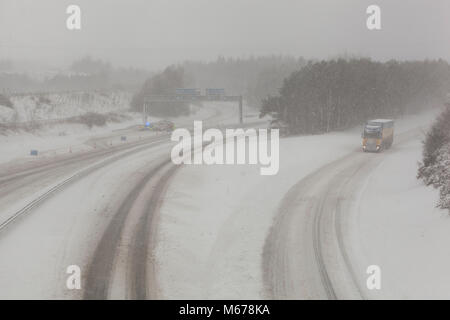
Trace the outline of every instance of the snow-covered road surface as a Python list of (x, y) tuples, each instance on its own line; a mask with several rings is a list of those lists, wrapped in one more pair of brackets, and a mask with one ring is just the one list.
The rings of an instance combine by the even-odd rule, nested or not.
[[(142, 292), (148, 288), (145, 280), (121, 282), (119, 274), (128, 271), (129, 267), (123, 268), (123, 253), (139, 255), (139, 258), (131, 259), (133, 270), (140, 270), (139, 277), (147, 272), (147, 258), (141, 255), (147, 248), (148, 232), (144, 223), (148, 217), (147, 212), (157, 201), (161, 191), (158, 175), (166, 171), (158, 164), (168, 162), (172, 143), (168, 134), (155, 134), (137, 131), (132, 127), (124, 130), (95, 136), (89, 140), (87, 148), (62, 155), (49, 151), (50, 155), (4, 163), (0, 166), (0, 254), (2, 258), (0, 264), (0, 298), (114, 298), (147, 297), (128, 288), (130, 284), (142, 284), (138, 289)], [(225, 108), (220, 105), (212, 105), (212, 112), (204, 112), (205, 124), (218, 124), (237, 119), (235, 108)], [(71, 265), (81, 266), (83, 278), (83, 291), (69, 291), (66, 286), (66, 268)], [(110, 145), (101, 143), (121, 136), (128, 135), (127, 141)], [(181, 119), (176, 125), (193, 126), (187, 119)], [(127, 240), (132, 237), (133, 242)]]
[[(69, 265), (79, 265), (85, 274), (89, 268), (91, 259), (96, 256), (95, 250), (110, 224), (116, 217), (116, 209), (141, 180), (146, 171), (151, 169), (161, 156), (167, 156), (167, 144), (149, 143), (100, 160), (76, 173), (72, 177), (76, 179), (62, 185), (47, 198), (43, 199), (22, 216), (18, 216), (0, 232), (0, 252), (2, 256), (2, 263), (0, 264), (2, 289), (0, 295), (5, 298), (62, 298), (81, 298), (83, 293), (76, 291), (69, 291), (65, 285), (66, 269)], [(4, 214), (15, 213), (14, 208), (22, 202), (15, 202), (1, 213)], [(97, 279), (97, 283), (108, 275), (108, 265), (106, 264)], [(34, 196), (24, 195), (23, 203), (28, 203), (27, 199)], [(114, 239), (120, 239), (120, 233), (116, 233)]]
[[(396, 148), (377, 154), (362, 153), (359, 148), (353, 152), (329, 164), (303, 179), (291, 188), (282, 201), (273, 227), (266, 242), (263, 261), (265, 281), (268, 296), (273, 298), (300, 299), (367, 299), (365, 271), (369, 265), (362, 269), (355, 269), (351, 257), (355, 259), (353, 247), (358, 246), (358, 241), (348, 241), (353, 220), (349, 214), (355, 201), (355, 197), (372, 171), (384, 161)], [(419, 139), (422, 133), (418, 128), (396, 136), (396, 146), (412, 139)]]
[[(414, 164), (420, 156), (421, 127), (430, 123), (432, 115), (423, 115), (399, 121), (396, 140), (392, 149), (380, 154), (364, 154), (359, 150), (360, 140), (359, 129), (316, 136), (292, 137), (280, 140), (280, 172), (274, 176), (260, 176), (258, 166), (244, 165), (203, 165), (176, 167), (169, 161), (171, 143), (166, 135), (140, 137), (141, 133), (133, 135), (133, 128), (126, 129), (130, 141), (113, 147), (100, 143), (109, 139), (102, 135), (97, 141), (97, 148), (75, 153), (0, 165), (0, 180), (0, 298), (132, 299), (165, 298), (209, 299), (214, 298), (354, 298), (403, 297), (405, 293), (394, 275), (406, 266), (394, 258), (400, 256), (413, 263), (412, 255), (404, 247), (406, 241), (395, 233), (413, 235), (414, 244), (443, 270), (450, 264), (442, 250), (431, 258), (429, 243), (401, 224), (408, 219), (403, 208), (391, 227), (386, 228), (389, 218), (407, 197), (415, 167), (406, 165), (398, 181), (407, 181), (408, 185), (396, 184), (396, 198), (389, 202), (389, 208), (377, 208), (380, 199), (371, 192), (386, 172), (392, 174), (407, 155)], [(417, 186), (422, 210), (431, 212), (414, 213), (415, 224), (436, 228), (433, 205), (433, 192)], [(365, 269), (369, 263), (378, 264), (386, 271), (387, 291), (369, 292), (365, 287)], [(66, 268), (71, 265), (80, 265), (82, 273), (82, 290), (68, 290)], [(230, 113), (212, 112), (207, 117), (215, 127), (227, 123)], [(405, 251), (403, 256), (379, 247), (384, 236), (397, 243), (391, 247)], [(448, 239), (445, 227), (441, 227), (433, 243)], [(415, 277), (422, 276), (429, 271), (422, 262), (416, 269)], [(411, 142), (413, 151), (404, 152)], [(115, 132), (111, 136), (120, 136), (122, 132)], [(387, 232), (379, 231), (382, 225)], [(382, 196), (389, 200), (389, 193)]]
[[(381, 154), (364, 154), (360, 148), (360, 136), (358, 130), (325, 135), (287, 138), (280, 141), (280, 171), (277, 176), (259, 177), (257, 168), (250, 166), (188, 166), (181, 169), (173, 179), (160, 212), (161, 220), (158, 232), (157, 251), (157, 265), (163, 298), (223, 299), (242, 298), (358, 299), (396, 296), (383, 291), (375, 293), (366, 289), (367, 267), (378, 262), (367, 258), (367, 253), (360, 249), (360, 244), (370, 242), (361, 231), (369, 219), (377, 219), (377, 211), (360, 212), (361, 190), (367, 190), (368, 180), (385, 160), (402, 154), (402, 146), (412, 141), (416, 142), (416, 157), (408, 160), (415, 164), (420, 158), (420, 142), (426, 129), (434, 117), (433, 113), (398, 121), (395, 145)], [(433, 199), (424, 197), (422, 206), (429, 209), (418, 214), (428, 218), (435, 212)], [(416, 179), (414, 167), (409, 166), (409, 170), (397, 177), (399, 181), (410, 181)], [(381, 250), (388, 251), (391, 258), (395, 256), (388, 247), (371, 246), (372, 255)], [(409, 232), (400, 222), (395, 225), (400, 234)], [(383, 204), (383, 199), (372, 193), (371, 200)], [(426, 272), (415, 275), (424, 278), (435, 276)], [(430, 193), (423, 185), (420, 192)], [(401, 201), (410, 201), (407, 196)], [(397, 194), (402, 194), (401, 187)]]

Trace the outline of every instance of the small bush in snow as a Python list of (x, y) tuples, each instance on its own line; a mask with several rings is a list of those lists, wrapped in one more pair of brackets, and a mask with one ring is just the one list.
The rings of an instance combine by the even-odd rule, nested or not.
[(39, 96), (38, 100), (39, 104), (45, 104), (50, 105), (52, 101), (48, 98), (43, 96)]
[(0, 95), (0, 105), (7, 107), (12, 109), (13, 108), (13, 104), (9, 98), (1, 94)]
[(440, 115), (428, 133), (424, 142), (423, 158), (423, 162), (419, 164), (418, 177), (424, 181), (426, 185), (432, 185), (440, 190), (440, 199), (437, 207), (450, 210), (450, 105), (448, 105), (446, 110)]

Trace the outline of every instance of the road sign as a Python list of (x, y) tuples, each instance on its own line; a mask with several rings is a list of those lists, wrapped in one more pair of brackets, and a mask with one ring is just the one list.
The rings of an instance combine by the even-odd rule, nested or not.
[(223, 88), (206, 88), (205, 91), (206, 96), (213, 96), (218, 97), (225, 96), (225, 89)]
[(201, 95), (201, 90), (196, 88), (178, 88), (174, 90), (177, 95), (190, 96), (197, 96)]

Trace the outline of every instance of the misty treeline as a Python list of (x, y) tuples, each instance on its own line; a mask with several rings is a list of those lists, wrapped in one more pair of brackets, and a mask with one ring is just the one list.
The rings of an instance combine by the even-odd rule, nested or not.
[(423, 179), (426, 185), (431, 185), (440, 190), (440, 198), (438, 206), (443, 209), (450, 209), (450, 103), (446, 103), (446, 109), (436, 120), (431, 128), (427, 133), (424, 143), (423, 150), (423, 159), (421, 163), (419, 163), (418, 178)]
[(394, 60), (384, 63), (371, 61), (370, 59), (359, 58), (357, 59), (337, 59), (328, 61), (310, 62), (303, 68), (294, 72), (286, 78), (280, 90), (278, 95), (268, 97), (263, 101), (260, 116), (272, 115), (276, 122), (282, 123), (291, 134), (303, 134), (320, 133), (343, 129), (362, 124), (371, 118), (393, 118), (441, 103), (443, 98), (450, 90), (450, 67), (444, 60), (428, 61), (399, 62)]
[[(169, 66), (164, 71), (153, 76), (145, 81), (140, 91), (133, 96), (131, 103), (131, 108), (136, 111), (141, 111), (143, 107), (144, 103), (149, 103), (144, 100), (147, 95), (159, 95), (174, 94), (176, 88), (183, 88), (186, 84), (184, 69), (178, 66)], [(149, 105), (149, 111), (151, 115), (164, 117), (165, 116), (171, 117), (189, 114), (190, 110), (189, 104), (181, 102), (152, 102)]]
[[(303, 58), (296, 58), (289, 56), (279, 56), (273, 55), (269, 56), (242, 58), (230, 58), (218, 57), (215, 61), (205, 62), (187, 61), (178, 65), (170, 66), (160, 73), (146, 80), (140, 91), (135, 96), (131, 104), (133, 109), (137, 111), (141, 110), (145, 95), (168, 94), (174, 94), (176, 88), (196, 88), (200, 89), (211, 88), (224, 88), (227, 95), (243, 95), (248, 105), (259, 107), (264, 98), (271, 94), (276, 94), (281, 86), (285, 77), (294, 71), (304, 66), (306, 62)], [(150, 110), (151, 114), (157, 116), (170, 116), (188, 113), (188, 107), (180, 103), (152, 103)]]
[(306, 60), (302, 58), (297, 58), (290, 56), (274, 55), (256, 57), (252, 56), (248, 58), (226, 58), (221, 56), (215, 61), (207, 63), (203, 62), (195, 62), (189, 61), (182, 64), (186, 74), (188, 85), (199, 88), (224, 88), (229, 95), (243, 95), (247, 103), (252, 106), (259, 107), (264, 98), (270, 95), (276, 94), (282, 85), (285, 78), (294, 71), (300, 69), (306, 64)]
[(35, 72), (29, 71), (23, 71), (24, 67), (16, 66), (14, 62), (6, 60), (0, 61), (0, 88), (7, 93), (17, 93), (54, 91), (83, 91), (106, 90), (127, 90), (136, 91), (151, 74), (146, 70), (134, 68), (114, 68), (110, 63), (87, 56), (73, 62), (67, 70), (33, 76)]

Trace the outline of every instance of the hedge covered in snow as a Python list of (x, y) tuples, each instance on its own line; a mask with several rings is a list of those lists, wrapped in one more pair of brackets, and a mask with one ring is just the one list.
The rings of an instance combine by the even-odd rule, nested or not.
[(450, 210), (450, 104), (448, 104), (446, 109), (437, 119), (428, 133), (424, 142), (423, 161), (419, 163), (418, 178), (423, 179), (426, 185), (432, 185), (440, 190), (440, 199), (437, 207)]

